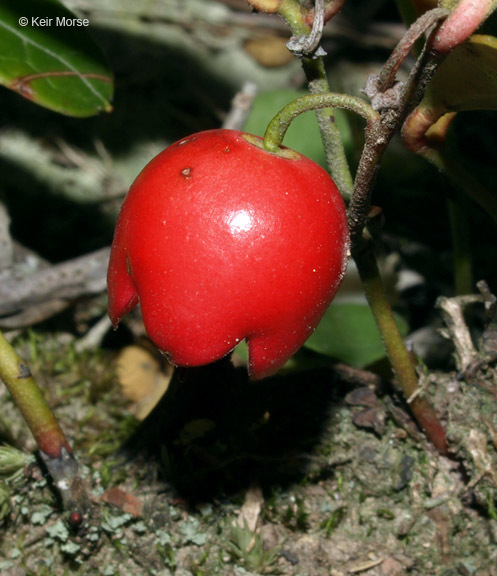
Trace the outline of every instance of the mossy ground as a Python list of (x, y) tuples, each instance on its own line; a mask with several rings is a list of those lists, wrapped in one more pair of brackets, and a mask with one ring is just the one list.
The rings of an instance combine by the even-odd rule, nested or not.
[[(248, 384), (241, 369), (236, 370), (224, 363), (197, 371), (162, 403), (161, 411), (141, 425), (132, 417), (115, 375), (115, 352), (107, 349), (76, 353), (73, 339), (59, 335), (41, 336), (32, 332), (17, 339), (16, 348), (27, 359), (76, 450), (95, 507), (91, 518), (80, 531), (72, 531), (38, 462), (31, 460), (17, 478), (3, 480), (0, 570), (5, 575), (119, 574), (202, 575), (276, 574), (298, 576), (361, 574), (372, 576), (451, 574), (490, 576), (497, 574), (496, 453), (495, 379), (491, 369), (481, 374), (481, 380), (468, 385), (451, 374), (431, 374), (426, 390), (443, 413), (455, 458), (442, 458), (421, 438), (389, 417), (402, 409), (389, 397), (379, 398), (376, 409), (386, 422), (379, 434), (353, 424), (359, 408), (345, 402), (349, 389), (337, 381), (331, 369), (283, 376), (255, 384)], [(1, 436), (4, 441), (31, 455), (34, 444), (6, 391), (2, 388)], [(257, 527), (254, 533), (246, 518), (250, 506)], [(250, 505), (252, 494), (263, 496)]]

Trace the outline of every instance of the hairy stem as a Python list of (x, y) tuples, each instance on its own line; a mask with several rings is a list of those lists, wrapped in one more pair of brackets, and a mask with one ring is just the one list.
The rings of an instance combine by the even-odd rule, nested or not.
[[(332, 107), (316, 110), (317, 119), (325, 151), (328, 169), (346, 202), (350, 199), (353, 189), (353, 180), (345, 153), (341, 135), (339, 131), (334, 112)], [(309, 35), (312, 30), (308, 23), (306, 18), (310, 13), (305, 11), (297, 0), (282, 0), (278, 13), (284, 18), (292, 32), (295, 36)], [(324, 64), (322, 57), (313, 58), (304, 56), (302, 60), (302, 66), (308, 82), (309, 91), (313, 94), (324, 94), (330, 92)]]
[[(388, 107), (383, 111), (379, 121), (371, 122), (367, 125), (364, 148), (359, 163), (354, 183), (354, 190), (349, 209), (349, 222), (353, 255), (355, 245), (360, 245), (362, 241), (362, 235), (367, 219), (371, 203), (371, 195), (379, 164), (388, 145), (393, 137), (399, 130), (402, 124), (408, 115), (420, 101), (427, 85), (433, 76), (442, 58), (434, 59), (425, 46), (401, 91), (397, 105)], [(428, 46), (436, 30), (433, 30), (427, 42)]]
[(369, 122), (374, 122), (379, 120), (379, 114), (365, 101), (360, 98), (336, 93), (327, 93), (325, 94), (313, 94), (300, 97), (285, 106), (271, 121), (266, 130), (264, 138), (264, 145), (266, 149), (273, 152), (277, 150), (281, 144), (288, 128), (293, 120), (299, 115), (307, 111), (333, 107), (347, 109), (355, 112), (362, 116)]
[(425, 13), (413, 23), (396, 47), (382, 69), (378, 77), (378, 91), (383, 92), (393, 86), (398, 70), (410, 52), (417, 40), (429, 29), (435, 24), (447, 17), (449, 11), (440, 8), (436, 8)]
[[(341, 134), (339, 130), (333, 108), (329, 107), (315, 111), (325, 151), (328, 168), (345, 201), (348, 202), (353, 192), (353, 178), (350, 170), (343, 143)], [(302, 66), (307, 78), (309, 90), (312, 94), (323, 94), (331, 92), (329, 86), (324, 65), (322, 58), (314, 59), (302, 58)]]

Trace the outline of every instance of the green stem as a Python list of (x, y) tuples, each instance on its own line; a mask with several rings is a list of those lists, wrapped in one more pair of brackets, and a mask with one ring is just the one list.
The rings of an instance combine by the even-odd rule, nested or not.
[(89, 509), (89, 503), (86, 486), (79, 475), (78, 464), (67, 439), (29, 369), (0, 331), (0, 378), (4, 382), (37, 442), (41, 457), (57, 487), (64, 507), (70, 514), (71, 521), (76, 527), (81, 521), (82, 515), (87, 513)]
[(32, 376), (28, 367), (17, 354), (0, 331), (0, 377), (4, 382), (28, 425), (40, 449), (52, 458), (59, 458), (61, 454), (61, 449), (65, 448), (68, 453), (72, 452), (69, 444), (55, 417), (36, 382)]
[(418, 377), (415, 370), (411, 356), (406, 347), (397, 325), (389, 302), (386, 293), (372, 249), (372, 241), (364, 240), (362, 249), (356, 252), (355, 259), (370, 307), (382, 338), (394, 373), (401, 387), (404, 396), (410, 403), (410, 407), (419, 425), (425, 432), (440, 453), (447, 454), (447, 446), (445, 433), (434, 410), (424, 396), (418, 394), (419, 390)]
[(373, 122), (379, 120), (379, 114), (365, 101), (360, 98), (343, 94), (331, 93), (324, 94), (313, 94), (300, 97), (288, 104), (272, 119), (267, 128), (264, 137), (264, 145), (266, 149), (272, 152), (276, 152), (281, 145), (287, 130), (293, 120), (301, 114), (307, 111), (333, 107), (336, 108), (342, 108), (356, 112), (363, 117), (369, 122)]
[(293, 35), (301, 35), (308, 34), (311, 30), (310, 26), (305, 21), (304, 13), (301, 6), (297, 0), (282, 0), (278, 9), (278, 13), (286, 22), (292, 32)]
[[(344, 147), (341, 133), (340, 133), (333, 108), (324, 108), (316, 111), (317, 119), (325, 151), (328, 168), (345, 201), (348, 202), (353, 192), (353, 178), (349, 166)], [(323, 60), (322, 58), (314, 59), (303, 58), (302, 61), (302, 66), (307, 78), (309, 90), (312, 94), (322, 94), (329, 93), (330, 91)]]
[[(328, 107), (316, 110), (317, 119), (325, 151), (329, 172), (347, 203), (353, 193), (353, 180), (346, 156), (341, 135), (336, 120), (333, 108)], [(322, 58), (309, 58), (303, 57), (302, 66), (308, 82), (309, 91), (313, 94), (324, 94), (330, 92), (324, 63)], [(278, 11), (287, 23), (293, 35), (301, 35), (308, 34), (312, 31), (305, 19), (305, 13), (297, 0), (283, 0)]]
[(480, 205), (495, 222), (497, 222), (497, 198), (482, 184), (468, 172), (465, 168), (452, 154), (450, 148), (440, 153), (436, 151), (425, 156), (447, 175), (455, 190), (454, 197), (448, 199), (448, 206), (453, 246), (455, 274), (454, 280), (456, 294), (461, 295), (473, 293), (472, 256), (470, 247), (469, 228), (466, 208), (467, 196)]
[(455, 293), (460, 296), (473, 293), (472, 267), (472, 261), (470, 244), (469, 229), (466, 206), (466, 198), (456, 190), (454, 196), (449, 197), (447, 201), (453, 247), (454, 277)]

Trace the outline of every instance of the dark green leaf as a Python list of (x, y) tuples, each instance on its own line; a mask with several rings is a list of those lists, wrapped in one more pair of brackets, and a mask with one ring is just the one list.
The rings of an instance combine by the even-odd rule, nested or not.
[[(76, 16), (55, 0), (3, 0), (0, 4), (0, 83), (38, 104), (55, 111), (72, 116), (87, 117), (102, 111), (110, 111), (113, 91), (112, 75), (99, 49), (88, 33), (88, 25), (77, 26)], [(76, 23), (68, 26), (68, 20)]]
[[(307, 341), (305, 345), (309, 349), (334, 358), (355, 367), (362, 368), (384, 357), (385, 350), (373, 317), (368, 305), (359, 303), (346, 303), (334, 302), (328, 310), (314, 333)], [(407, 324), (401, 317), (396, 316), (397, 325), (403, 335), (407, 334)]]

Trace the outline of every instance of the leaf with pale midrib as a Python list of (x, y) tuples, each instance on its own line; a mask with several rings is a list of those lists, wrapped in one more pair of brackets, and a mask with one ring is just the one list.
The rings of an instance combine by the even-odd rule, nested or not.
[[(0, 83), (36, 103), (59, 113), (77, 117), (87, 117), (103, 111), (112, 111), (111, 102), (113, 93), (113, 83), (112, 74), (100, 50), (88, 31), (91, 26), (57, 26), (57, 18), (79, 18), (55, 0), (3, 0), (0, 4)], [(21, 17), (28, 18), (28, 25), (22, 26), (18, 23)], [(42, 25), (42, 18), (51, 20), (50, 25)], [(39, 18), (34, 26), (33, 18)]]

